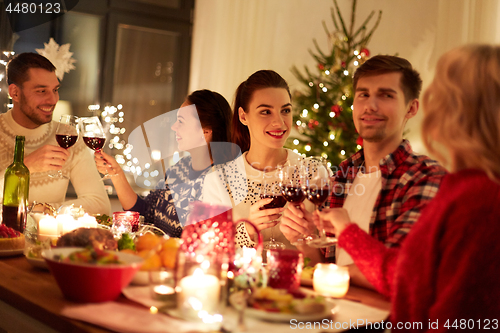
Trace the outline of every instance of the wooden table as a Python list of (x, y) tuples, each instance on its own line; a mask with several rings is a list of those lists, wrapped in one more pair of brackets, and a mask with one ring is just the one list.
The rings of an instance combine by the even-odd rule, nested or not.
[[(34, 268), (23, 255), (15, 257), (0, 257), (0, 333), (4, 330), (14, 333), (19, 332), (87, 332), (98, 333), (111, 331), (90, 324), (70, 319), (60, 315), (62, 308), (69, 305), (76, 304), (65, 299), (50, 272)], [(363, 288), (351, 287), (346, 298), (358, 301), (364, 304), (385, 310), (390, 310), (390, 303), (377, 293)], [(122, 295), (116, 301), (140, 307), (142, 306), (127, 299)]]

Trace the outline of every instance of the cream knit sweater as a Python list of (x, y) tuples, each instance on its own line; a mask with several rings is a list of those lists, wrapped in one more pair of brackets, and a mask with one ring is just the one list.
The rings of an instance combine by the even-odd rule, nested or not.
[[(62, 169), (64, 175), (69, 176), (78, 198), (66, 201), (66, 196), (69, 180), (60, 178), (52, 178), (48, 176), (48, 172), (31, 173), (30, 177), (29, 198), (30, 203), (34, 201), (52, 204), (57, 208), (64, 203), (83, 207), (88, 214), (110, 214), (111, 209), (110, 202), (105, 190), (104, 185), (96, 168), (92, 153), (85, 145), (81, 137), (77, 143), (69, 149), (70, 155)], [(42, 125), (35, 129), (26, 129), (15, 122), (10, 111), (0, 115), (0, 195), (3, 196), (4, 176), (6, 168), (12, 163), (14, 154), (15, 135), (25, 135), (25, 156), (47, 144), (58, 146), (55, 137), (57, 122), (55, 121)]]

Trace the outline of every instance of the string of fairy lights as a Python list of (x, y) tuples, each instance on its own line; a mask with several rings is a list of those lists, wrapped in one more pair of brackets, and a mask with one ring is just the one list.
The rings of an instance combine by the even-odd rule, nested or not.
[[(304, 108), (299, 114), (300, 119), (296, 120), (295, 124), (300, 133), (300, 129), (304, 130), (308, 128), (313, 129), (314, 127), (319, 125), (319, 121), (310, 116), (311, 112), (317, 113), (321, 106), (318, 101), (310, 106), (310, 109)], [(345, 69), (340, 74), (346, 77), (352, 76), (358, 66), (362, 64), (367, 58), (370, 52), (366, 49), (353, 51), (354, 59), (351, 64), (347, 65)], [(351, 94), (346, 90), (340, 97), (341, 102), (332, 106), (328, 116), (332, 119), (336, 117), (340, 112), (341, 108), (340, 103), (346, 103)], [(317, 85), (319, 92), (325, 94), (329, 92), (327, 85), (323, 82), (314, 83), (312, 80), (308, 82), (309, 87), (313, 88)], [(307, 139), (303, 140), (299, 138), (293, 138), (292, 142), (294, 146), (298, 146), (305, 142), (304, 149), (306, 152), (310, 152), (312, 148), (311, 144), (307, 143)], [(333, 70), (323, 68), (321, 75), (325, 81), (328, 80), (333, 71)], [(332, 129), (328, 134), (328, 139), (332, 141), (336, 140), (336, 133)], [(329, 147), (330, 142), (324, 139), (323, 144), (324, 147)], [(328, 155), (324, 152), (320, 154), (323, 158), (328, 159)], [(340, 155), (345, 156), (346, 152), (345, 150), (340, 150)], [(347, 106), (352, 112), (353, 108), (352, 102)], [(363, 149), (361, 145), (357, 143), (357, 150)], [(298, 149), (294, 147), (293, 151), (300, 154)], [(302, 156), (306, 157), (306, 154), (302, 152)], [(331, 162), (328, 162), (328, 166), (331, 167)], [(321, 99), (320, 95), (317, 99)]]
[[(100, 105), (88, 105), (88, 110), (94, 114), (99, 114), (105, 131), (107, 132), (108, 144), (111, 154), (120, 166), (125, 172), (129, 172), (141, 178), (142, 183), (148, 188), (155, 185), (156, 180), (160, 173), (159, 170), (152, 168), (151, 163), (145, 163), (141, 167), (141, 161), (132, 154), (133, 146), (124, 139), (124, 134), (128, 131), (124, 125), (125, 115), (122, 104), (105, 106), (103, 111), (100, 113)], [(152, 160), (157, 163), (161, 158), (161, 152), (154, 149), (151, 153)]]
[[(15, 51), (2, 51), (0, 54), (0, 63), (1, 67), (0, 72), (0, 94), (5, 95), (6, 96), (5, 101), (7, 101), (4, 106), (8, 109), (12, 108), (12, 103), (10, 103), (10, 97), (8, 94), (8, 85), (6, 81), (6, 67), (10, 59), (15, 55)], [(4, 98), (1, 99), (4, 100)]]

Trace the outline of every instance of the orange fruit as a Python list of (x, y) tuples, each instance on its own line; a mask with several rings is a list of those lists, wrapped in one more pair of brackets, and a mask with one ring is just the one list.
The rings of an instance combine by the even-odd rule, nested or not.
[(168, 268), (173, 269), (175, 268), (177, 251), (178, 249), (175, 247), (166, 247), (168, 248), (163, 248), (163, 249), (160, 253), (161, 260), (164, 267)]
[(180, 239), (178, 238), (168, 238), (162, 245), (162, 251), (168, 248), (174, 248), (176, 249), (180, 247)]
[(144, 262), (140, 269), (141, 271), (155, 270), (161, 267), (162, 265), (162, 260), (159, 254), (152, 252), (148, 250), (143, 250), (137, 254), (146, 260)]
[(136, 249), (137, 251), (150, 250), (156, 247), (161, 241), (161, 237), (159, 237), (151, 233), (145, 233), (145, 234), (139, 237), (136, 242)]

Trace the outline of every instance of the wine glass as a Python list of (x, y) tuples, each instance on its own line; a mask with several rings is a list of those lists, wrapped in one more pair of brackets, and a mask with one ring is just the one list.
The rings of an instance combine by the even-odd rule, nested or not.
[[(332, 173), (327, 165), (327, 161), (322, 157), (315, 156), (307, 158), (306, 167), (307, 172), (306, 179), (306, 191), (308, 200), (315, 204), (316, 209), (320, 211), (322, 206), (329, 196), (331, 188), (331, 177)], [(334, 237), (327, 237), (325, 231), (322, 226), (318, 229), (319, 237), (311, 237), (306, 244), (313, 247), (322, 248), (331, 246), (337, 243), (337, 239)]]
[[(92, 117), (86, 117), (80, 118), (80, 123), (83, 139), (86, 145), (91, 149), (95, 151), (99, 151), (102, 150), (106, 140), (105, 132), (99, 119), (96, 115)], [(109, 179), (112, 176), (107, 171), (104, 175), (101, 180)]]
[[(281, 189), (283, 197), (291, 204), (299, 208), (300, 203), (304, 201), (306, 197), (306, 190), (305, 186), (306, 182), (306, 174), (304, 166), (301, 159), (297, 165), (292, 165), (288, 163), (282, 167), (279, 174), (280, 180)], [(303, 245), (307, 242), (308, 236), (303, 235), (293, 242), (290, 243), (295, 246)]]
[[(57, 126), (56, 131), (56, 140), (60, 147), (67, 149), (73, 146), (77, 142), (78, 138), (78, 117), (70, 115), (62, 115)], [(56, 178), (61, 178), (68, 179), (70, 178), (63, 174), (61, 170), (56, 171), (58, 172), (53, 172), (49, 173), (49, 177)]]
[[(268, 172), (264, 171), (260, 190), (260, 198), (265, 199), (272, 198), (273, 200), (269, 203), (261, 207), (260, 210), (279, 208), (284, 207), (287, 201), (282, 194), (281, 189), (279, 182), (274, 179)], [(281, 242), (276, 241), (274, 237), (273, 227), (269, 229), (271, 233), (269, 242), (264, 243), (264, 249), (285, 249), (285, 244)]]

